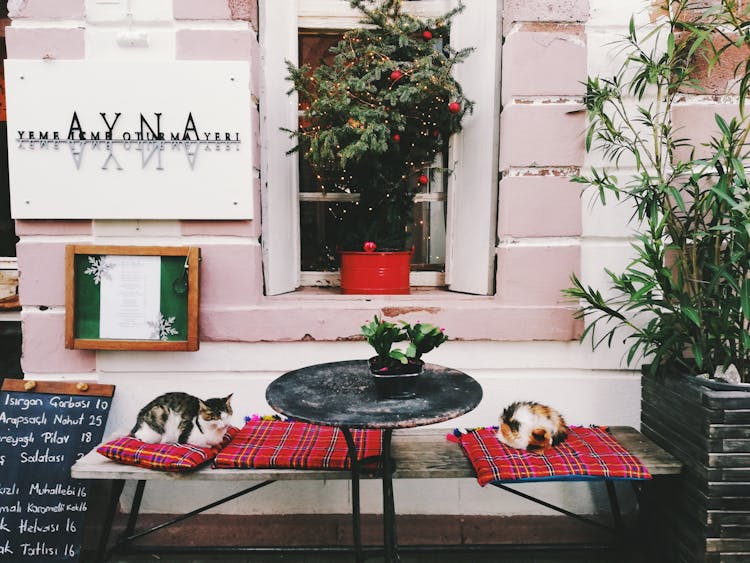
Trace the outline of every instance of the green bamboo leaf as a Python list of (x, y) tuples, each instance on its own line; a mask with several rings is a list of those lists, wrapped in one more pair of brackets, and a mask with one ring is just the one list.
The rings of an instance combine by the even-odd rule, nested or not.
[(588, 129), (585, 140), (585, 148), (586, 152), (590, 152), (593, 138), (595, 133), (595, 124), (592, 123)]
[(750, 281), (746, 277), (743, 281), (740, 293), (742, 311), (745, 318), (745, 320), (750, 320)]
[(744, 168), (744, 164), (740, 159), (736, 158), (732, 158), (732, 163), (735, 172), (743, 184), (747, 184), (747, 180)]
[(723, 178), (716, 186), (711, 187), (710, 191), (718, 197), (727, 203), (733, 206), (736, 202), (726, 192), (726, 183)]
[(682, 305), (680, 309), (683, 315), (689, 319), (696, 327), (702, 328), (701, 321), (700, 317), (697, 311), (691, 307)]
[(714, 114), (714, 118), (722, 133), (728, 137), (731, 136), (729, 128), (726, 122), (719, 114)]
[(695, 343), (691, 344), (691, 348), (696, 366), (700, 369), (702, 369), (704, 364), (704, 356), (702, 348)]
[(639, 348), (639, 344), (635, 344), (629, 348), (627, 356), (627, 364), (630, 365), (632, 364), (632, 361)]
[(686, 214), (686, 207), (685, 202), (682, 195), (682, 191), (674, 186), (670, 185), (667, 189), (670, 195), (675, 201), (682, 212)]

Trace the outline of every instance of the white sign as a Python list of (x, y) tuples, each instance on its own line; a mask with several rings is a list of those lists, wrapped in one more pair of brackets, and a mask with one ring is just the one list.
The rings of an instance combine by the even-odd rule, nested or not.
[(250, 79), (249, 63), (239, 61), (118, 62), (6, 60), (5, 65), (8, 112), (8, 139), (12, 217), (20, 219), (249, 219), (253, 218), (253, 178)]

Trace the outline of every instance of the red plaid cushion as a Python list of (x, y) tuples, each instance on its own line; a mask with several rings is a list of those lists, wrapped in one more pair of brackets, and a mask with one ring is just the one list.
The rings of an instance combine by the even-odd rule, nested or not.
[(475, 469), (480, 486), (495, 482), (542, 480), (623, 479), (633, 480), (650, 479), (651, 475), (638, 459), (622, 447), (604, 427), (570, 427), (569, 437), (561, 444), (544, 453), (534, 453), (510, 447), (500, 442), (496, 437), (497, 427), (489, 427), (449, 436), (451, 440), (459, 442)]
[[(315, 425), (301, 422), (284, 420), (250, 419), (233, 440), (214, 459), (214, 468), (283, 468), (306, 469), (346, 469), (350, 467), (347, 444), (342, 431), (335, 427)], [(358, 454), (358, 459), (380, 456), (382, 451), (382, 430), (351, 430)]]
[(146, 443), (129, 436), (122, 437), (103, 444), (97, 448), (97, 452), (111, 459), (120, 463), (173, 472), (187, 471), (195, 468), (214, 458), (221, 448), (231, 441), (239, 430), (235, 427), (230, 426), (227, 430), (222, 445), (209, 448), (196, 446), (188, 444), (166, 443)]

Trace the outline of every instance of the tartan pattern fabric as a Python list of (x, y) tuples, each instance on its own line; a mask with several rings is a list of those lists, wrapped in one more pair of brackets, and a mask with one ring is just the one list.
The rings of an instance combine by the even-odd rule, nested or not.
[[(339, 428), (286, 420), (250, 419), (231, 442), (215, 457), (213, 467), (218, 468), (282, 468), (305, 469), (347, 469), (351, 466), (345, 437)], [(351, 430), (360, 460), (382, 455), (382, 430)]]
[(166, 471), (178, 472), (191, 470), (213, 459), (220, 450), (227, 445), (238, 432), (238, 428), (231, 426), (227, 428), (222, 445), (207, 448), (189, 444), (167, 443), (147, 443), (130, 436), (126, 436), (112, 440), (97, 447), (97, 452), (119, 463)]
[(649, 472), (637, 458), (624, 449), (604, 427), (571, 427), (568, 439), (544, 453), (534, 453), (510, 447), (500, 442), (496, 436), (497, 426), (450, 434), (448, 438), (459, 443), (475, 469), (480, 486), (495, 482), (547, 480), (592, 480), (615, 479), (640, 480), (652, 478)]

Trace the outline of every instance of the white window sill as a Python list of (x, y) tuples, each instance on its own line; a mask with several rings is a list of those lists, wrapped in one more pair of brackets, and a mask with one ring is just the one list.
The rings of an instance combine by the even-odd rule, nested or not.
[(327, 301), (374, 302), (382, 303), (407, 301), (413, 303), (428, 301), (452, 302), (457, 301), (494, 301), (494, 296), (479, 296), (448, 291), (445, 287), (411, 287), (411, 293), (402, 295), (342, 294), (338, 287), (307, 286), (298, 288), (296, 291), (276, 296), (265, 297), (264, 301), (270, 303), (277, 301), (299, 300), (304, 301), (313, 301), (318, 300)]

